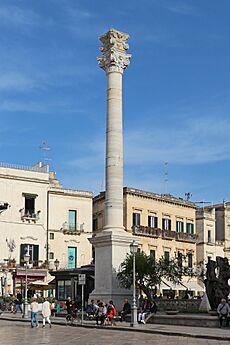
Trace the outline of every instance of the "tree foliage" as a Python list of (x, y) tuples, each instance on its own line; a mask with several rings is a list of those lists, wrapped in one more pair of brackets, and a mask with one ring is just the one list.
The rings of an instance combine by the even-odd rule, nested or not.
[[(151, 290), (158, 286), (165, 280), (173, 282), (175, 285), (181, 282), (183, 276), (192, 276), (193, 274), (192, 270), (187, 267), (186, 262), (186, 257), (182, 255), (171, 257), (168, 259), (162, 257), (156, 260), (152, 257), (147, 255), (143, 252), (138, 252), (135, 254), (136, 262), (136, 276), (135, 278), (136, 286), (147, 295), (148, 299), (151, 300)], [(118, 274), (118, 278), (121, 286), (130, 289), (133, 283), (133, 254), (128, 254), (126, 258), (122, 263)]]

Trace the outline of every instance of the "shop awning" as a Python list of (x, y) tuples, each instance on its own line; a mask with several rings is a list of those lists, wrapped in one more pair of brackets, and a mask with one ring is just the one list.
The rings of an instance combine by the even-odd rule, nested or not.
[(163, 290), (170, 290), (168, 289), (177, 290), (186, 290), (187, 288), (184, 283), (176, 284), (175, 284), (172, 282), (165, 280), (161, 282), (160, 288)]
[(34, 290), (45, 290), (54, 289), (55, 287), (54, 283), (55, 279), (52, 277), (51, 279), (46, 282), (38, 280), (32, 282), (28, 284), (29, 289)]
[(191, 281), (187, 282), (182, 283), (186, 286), (189, 291), (193, 291), (202, 292), (205, 290), (204, 287), (203, 287), (196, 282), (194, 281)]

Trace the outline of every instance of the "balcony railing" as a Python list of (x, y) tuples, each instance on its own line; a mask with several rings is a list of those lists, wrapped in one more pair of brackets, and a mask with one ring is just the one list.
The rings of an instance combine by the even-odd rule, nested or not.
[(195, 242), (196, 240), (196, 236), (195, 234), (181, 233), (177, 233), (176, 231), (168, 230), (163, 230), (159, 228), (152, 228), (147, 226), (143, 226), (141, 225), (139, 226), (133, 226), (132, 229), (134, 235), (145, 236), (156, 238), (161, 238), (167, 240), (171, 240), (176, 239), (174, 240), (180, 241)]
[(179, 232), (177, 234), (176, 232), (177, 238), (175, 238), (179, 241), (184, 241), (195, 242), (196, 240), (196, 235), (194, 234), (192, 234)]
[(23, 208), (23, 209), (20, 210), (21, 215), (21, 219), (24, 221), (30, 221), (37, 222), (35, 221), (39, 220), (40, 216), (40, 212), (42, 212), (40, 210), (36, 212), (33, 210), (28, 210)]
[(161, 235), (161, 229), (148, 227), (149, 226), (133, 226), (133, 232), (134, 234), (147, 236), (154, 237), (160, 237)]
[(83, 223), (79, 224), (81, 223), (77, 223), (74, 225), (69, 224), (66, 222), (64, 222), (61, 229), (62, 230), (64, 234), (79, 235), (84, 232), (85, 228), (85, 224)]
[(176, 233), (175, 231), (167, 230), (162, 230), (162, 238), (169, 239), (175, 239), (176, 237)]

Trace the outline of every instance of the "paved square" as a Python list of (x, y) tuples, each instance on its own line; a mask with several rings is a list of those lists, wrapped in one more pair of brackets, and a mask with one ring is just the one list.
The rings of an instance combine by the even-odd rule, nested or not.
[(213, 345), (226, 345), (229, 343), (224, 341), (197, 339), (184, 337), (156, 335), (143, 333), (123, 331), (115, 331), (99, 329), (88, 329), (86, 328), (54, 325), (50, 330), (47, 326), (44, 330), (41, 326), (37, 329), (35, 328), (31, 328), (29, 323), (0, 320), (0, 344), (4, 345), (71, 345), (77, 344), (78, 345), (141, 345)]

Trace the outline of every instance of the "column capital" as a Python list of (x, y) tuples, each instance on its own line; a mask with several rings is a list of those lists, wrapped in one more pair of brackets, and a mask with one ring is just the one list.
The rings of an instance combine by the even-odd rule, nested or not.
[(129, 36), (128, 34), (118, 31), (114, 29), (110, 29), (107, 33), (99, 37), (100, 41), (104, 44), (100, 48), (101, 53), (102, 51), (102, 56), (97, 58), (99, 65), (106, 73), (115, 72), (123, 73), (123, 72), (127, 67), (130, 63), (131, 54), (126, 54), (129, 47), (127, 43)]

